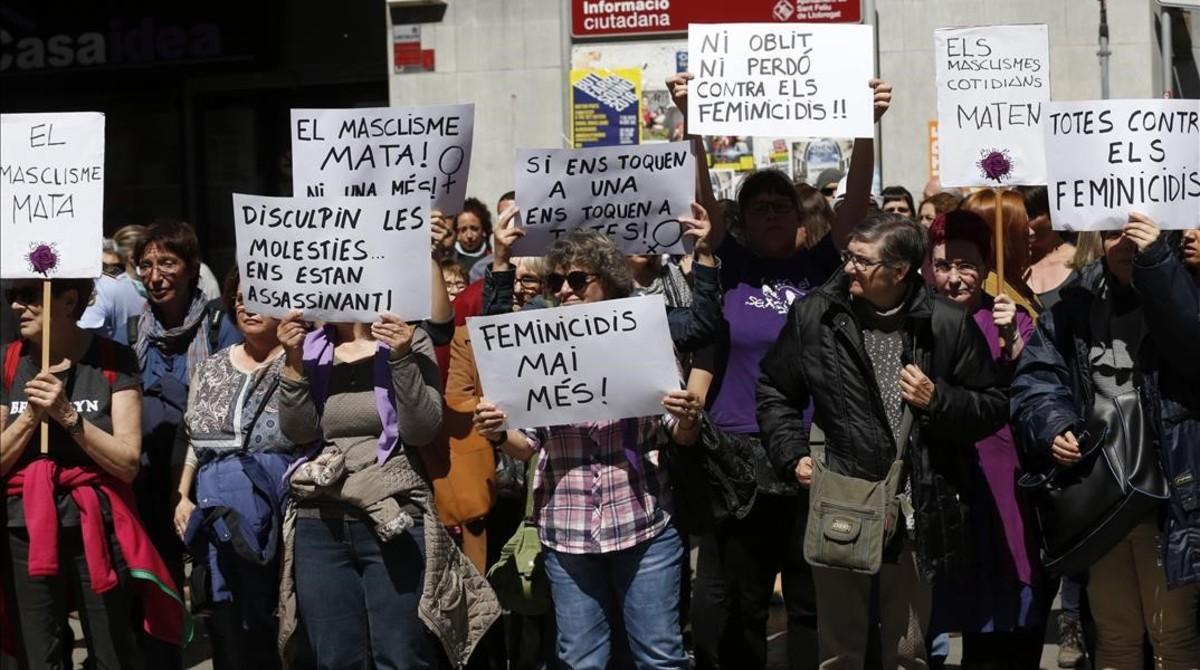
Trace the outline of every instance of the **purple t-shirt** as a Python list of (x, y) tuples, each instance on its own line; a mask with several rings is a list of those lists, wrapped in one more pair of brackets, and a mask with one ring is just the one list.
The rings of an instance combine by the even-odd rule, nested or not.
[(769, 260), (757, 258), (729, 237), (719, 250), (722, 266), (722, 285), (725, 291), (723, 311), (728, 327), (728, 339), (719, 341), (713, 354), (714, 368), (713, 390), (710, 394), (710, 416), (716, 426), (730, 433), (757, 434), (759, 429), (756, 417), (755, 392), (761, 360), (778, 338), (792, 303), (823, 284), (840, 266), (839, 253), (832, 241), (832, 235), (827, 235), (812, 248), (803, 250), (786, 260)]

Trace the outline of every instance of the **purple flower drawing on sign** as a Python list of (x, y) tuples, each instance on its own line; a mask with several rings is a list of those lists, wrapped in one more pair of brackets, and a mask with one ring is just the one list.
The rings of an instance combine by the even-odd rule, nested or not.
[(1007, 149), (981, 150), (981, 159), (976, 163), (984, 177), (1000, 183), (1012, 176), (1013, 162)]
[(58, 267), (59, 261), (59, 255), (55, 244), (40, 243), (31, 245), (32, 249), (26, 256), (30, 269), (45, 276), (47, 276)]

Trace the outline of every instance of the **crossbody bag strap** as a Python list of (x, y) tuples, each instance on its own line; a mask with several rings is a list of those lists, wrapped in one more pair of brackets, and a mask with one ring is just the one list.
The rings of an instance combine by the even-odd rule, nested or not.
[(531, 522), (533, 517), (534, 499), (534, 480), (540, 456), (540, 452), (535, 452), (529, 460), (526, 475), (526, 484), (527, 488), (524, 515), (524, 522)]
[(896, 460), (902, 460), (908, 445), (909, 439), (914, 423), (914, 416), (912, 411), (907, 403), (903, 403), (901, 423), (899, 429), (895, 434), (897, 453)]

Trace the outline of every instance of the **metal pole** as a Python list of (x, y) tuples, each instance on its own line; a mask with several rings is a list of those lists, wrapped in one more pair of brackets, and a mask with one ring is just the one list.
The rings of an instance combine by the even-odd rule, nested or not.
[(1097, 54), (1100, 60), (1101, 80), (1101, 99), (1110, 99), (1109, 61), (1111, 53), (1109, 46), (1109, 29), (1107, 19), (1107, 13), (1106, 0), (1100, 0), (1099, 47)]
[(562, 97), (563, 111), (562, 119), (563, 123), (561, 136), (564, 148), (573, 148), (572, 137), (573, 110), (571, 104), (571, 98), (572, 94), (570, 80), (572, 65), (572, 5), (570, 0), (563, 0), (559, 3), (561, 28), (560, 37), (560, 54), (563, 70), (562, 81), (564, 85)]
[[(878, 34), (878, 23), (876, 11), (876, 0), (862, 0), (863, 23), (874, 26), (874, 37), (872, 47), (874, 51), (874, 76), (878, 79), (880, 70), (879, 63)], [(883, 187), (883, 174), (881, 132), (878, 123), (874, 128), (873, 148), (874, 158), (874, 168), (872, 176), (872, 183), (874, 180), (874, 174), (880, 174), (880, 187)]]
[(1160, 25), (1163, 98), (1173, 98), (1173, 50), (1172, 27), (1170, 9), (1162, 6), (1159, 13)]

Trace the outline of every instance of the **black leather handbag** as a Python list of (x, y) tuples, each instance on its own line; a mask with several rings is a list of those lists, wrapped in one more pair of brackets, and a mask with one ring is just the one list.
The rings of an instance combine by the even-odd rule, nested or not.
[(1096, 396), (1083, 435), (1078, 437), (1083, 457), (1073, 466), (1056, 466), (1047, 472), (1025, 474), (1018, 483), (1030, 496), (1040, 528), (1044, 563), (1048, 571), (1058, 576), (1083, 572), (1101, 558), (1169, 497), (1169, 488), (1161, 467), (1158, 450), (1153, 441), (1153, 430), (1145, 418), (1139, 393), (1135, 390), (1113, 399)]

